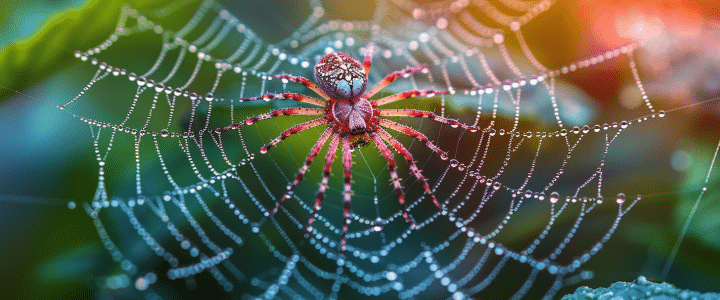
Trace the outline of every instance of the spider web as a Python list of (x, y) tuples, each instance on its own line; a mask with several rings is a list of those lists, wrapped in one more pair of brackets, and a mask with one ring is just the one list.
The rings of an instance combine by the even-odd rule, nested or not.
[[(147, 297), (172, 297), (165, 287), (194, 292), (223, 289), (222, 297), (244, 294), (262, 298), (351, 298), (362, 296), (401, 298), (552, 298), (563, 288), (594, 277), (585, 265), (604, 247), (640, 196), (627, 196), (606, 183), (618, 181), (617, 167), (608, 166), (616, 142), (627, 131), (644, 122), (659, 122), (667, 113), (654, 107), (646, 92), (637, 60), (645, 44), (630, 44), (556, 67), (541, 64), (525, 41), (523, 27), (552, 6), (555, 1), (455, 1), (422, 5), (409, 1), (397, 0), (378, 3), (371, 20), (361, 21), (330, 19), (321, 1), (311, 1), (301, 10), (307, 18), (283, 39), (267, 42), (258, 31), (266, 30), (242, 22), (230, 8), (209, 0), (197, 6), (177, 3), (146, 17), (127, 5), (122, 11), (115, 32), (99, 46), (75, 53), (90, 79), (77, 96), (58, 106), (89, 125), (97, 162), (98, 182), (93, 199), (79, 204), (90, 216), (103, 244), (134, 289)], [(314, 129), (289, 138), (263, 155), (258, 150), (289, 126), (311, 120), (302, 116), (279, 117), (218, 134), (215, 130), (276, 108), (303, 106), (289, 100), (243, 101), (239, 98), (286, 91), (313, 95), (300, 85), (276, 80), (270, 75), (289, 74), (312, 78), (312, 66), (323, 54), (338, 50), (360, 59), (368, 40), (376, 44), (369, 85), (381, 80), (387, 73), (408, 66), (427, 66), (431, 72), (400, 78), (380, 94), (416, 89), (448, 90), (451, 94), (405, 100), (390, 106), (428, 110), (480, 128), (477, 133), (426, 120), (392, 119), (423, 132), (452, 157), (446, 162), (412, 138), (393, 134), (411, 151), (445, 210), (439, 212), (402, 162), (398, 162), (409, 212), (420, 228), (414, 229), (405, 221), (389, 180), (387, 164), (372, 145), (354, 151), (352, 214), (347, 251), (339, 252), (342, 217), (342, 177), (331, 176), (326, 199), (310, 234), (304, 232), (322, 174), (321, 163), (315, 162), (275, 217), (267, 218), (323, 129)], [(573, 92), (562, 79), (578, 72), (594, 72), (608, 64), (625, 66), (645, 110), (625, 119), (603, 119), (585, 94)], [(166, 28), (152, 21), (191, 7), (195, 10), (181, 28)], [(127, 287), (110, 282), (105, 288)]]

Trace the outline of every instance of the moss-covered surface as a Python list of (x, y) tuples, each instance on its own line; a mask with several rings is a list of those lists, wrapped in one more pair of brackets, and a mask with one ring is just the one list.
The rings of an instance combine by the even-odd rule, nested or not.
[(720, 293), (702, 293), (694, 291), (679, 289), (668, 283), (658, 283), (650, 281), (645, 276), (641, 276), (632, 282), (618, 282), (607, 288), (600, 288), (594, 289), (587, 287), (580, 287), (572, 294), (564, 296), (562, 300), (584, 300), (595, 299), (602, 300), (639, 299), (669, 300), (671, 299), (720, 299)]

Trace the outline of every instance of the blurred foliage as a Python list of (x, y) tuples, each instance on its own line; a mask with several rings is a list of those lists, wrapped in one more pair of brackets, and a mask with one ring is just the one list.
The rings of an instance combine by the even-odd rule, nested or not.
[[(19, 91), (23, 90), (40, 79), (67, 66), (76, 61), (72, 54), (79, 49), (87, 49), (96, 46), (106, 39), (114, 30), (122, 5), (129, 5), (144, 14), (149, 13), (172, 4), (174, 1), (162, 0), (126, 0), (122, 1), (90, 0), (80, 8), (69, 8), (51, 17), (31, 36), (25, 39), (17, 41), (2, 49), (0, 53), (0, 87), (5, 87), (0, 92), (0, 101), (13, 94), (15, 90)], [(26, 10), (24, 6), (16, 6), (12, 12), (26, 18), (32, 18), (33, 10)], [(171, 15), (157, 20), (172, 24), (178, 20), (176, 15)], [(184, 5), (190, 5), (198, 0), (177, 2)], [(11, 11), (4, 10), (8, 15)]]

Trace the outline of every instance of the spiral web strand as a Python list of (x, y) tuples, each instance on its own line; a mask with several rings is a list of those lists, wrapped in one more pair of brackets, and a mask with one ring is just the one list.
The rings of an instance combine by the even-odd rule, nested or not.
[[(263, 298), (347, 298), (355, 295), (408, 298), (438, 297), (460, 299), (474, 296), (502, 283), (504, 270), (519, 270), (520, 281), (506, 297), (517, 299), (529, 296), (551, 299), (564, 287), (592, 277), (583, 267), (602, 248), (640, 197), (627, 200), (623, 193), (603, 199), (603, 177), (606, 157), (614, 141), (631, 125), (665, 116), (665, 111), (655, 110), (645, 91), (633, 56), (643, 45), (631, 44), (554, 69), (539, 62), (523, 38), (522, 27), (551, 6), (554, 1), (502, 1), (518, 15), (509, 15), (485, 1), (456, 1), (422, 9), (412, 1), (394, 0), (380, 3), (372, 21), (328, 20), (320, 1), (310, 1), (310, 16), (286, 39), (270, 45), (221, 5), (205, 0), (184, 27), (173, 33), (129, 7), (124, 7), (114, 33), (102, 44), (74, 55), (97, 70), (80, 94), (58, 107), (65, 110), (102, 101), (87, 95), (104, 84), (132, 84), (133, 94), (125, 89), (113, 97), (126, 110), (113, 120), (80, 117), (91, 129), (100, 178), (93, 200), (83, 205), (113, 260), (133, 279), (136, 290), (156, 296), (155, 284), (160, 280), (180, 281), (194, 287), (195, 277), (209, 277), (227, 292), (240, 292)], [(404, 221), (401, 208), (383, 203), (396, 203), (387, 165), (368, 156), (378, 156), (376, 147), (368, 146), (353, 152), (353, 180), (370, 188), (354, 191), (352, 215), (346, 252), (340, 253), (342, 184), (322, 174), (322, 159), (307, 169), (305, 181), (292, 191), (284, 187), (294, 179), (293, 174), (325, 128), (319, 127), (283, 141), (263, 156), (257, 152), (280, 131), (314, 117), (279, 117), (256, 124), (228, 127), (240, 120), (268, 112), (262, 105), (292, 100), (245, 101), (240, 98), (301, 89), (302, 85), (273, 77), (280, 74), (308, 75), (318, 55), (337, 49), (359, 58), (369, 33), (375, 44), (375, 56), (389, 66), (428, 67), (430, 72), (397, 79), (413, 89), (426, 87), (451, 93), (407, 100), (397, 107), (412, 108), (414, 103), (434, 102), (438, 119), (454, 112), (446, 102), (463, 101), (476, 112), (461, 122), (482, 128), (476, 132), (436, 126), (422, 120), (411, 124), (441, 148), (457, 155), (447, 162), (391, 130), (382, 135), (399, 140), (418, 160), (404, 165), (396, 154), (408, 210), (417, 228)], [(607, 61), (625, 61), (647, 108), (647, 116), (609, 123), (570, 127), (557, 100), (556, 81), (563, 76)], [(102, 59), (115, 45), (139, 35), (160, 42), (160, 50), (151, 66), (130, 70)], [(565, 170), (575, 163), (577, 148), (589, 140), (603, 144), (598, 157), (580, 182), (558, 194)], [(528, 131), (523, 108), (530, 92), (547, 94), (555, 124), (549, 129)], [(503, 245), (503, 235), (530, 209), (546, 226), (523, 245)], [(601, 206), (614, 206), (615, 216), (592, 243), (570, 248), (588, 218)], [(109, 167), (119, 155), (134, 159), (134, 192), (108, 190), (116, 173)], [(126, 253), (134, 238), (113, 233), (116, 226), (129, 226), (155, 258), (138, 259)], [(327, 203), (319, 210), (309, 233), (305, 233), (305, 223), (315, 209), (314, 183), (321, 183)], [(412, 174), (421, 168), (443, 209), (439, 211)], [(499, 28), (482, 24), (468, 9), (481, 9)], [(277, 213), (269, 217), (281, 197), (287, 197)], [(379, 80), (386, 75), (375, 70), (369, 80)], [(263, 260), (263, 270), (252, 267), (254, 259)], [(177, 7), (156, 11), (156, 15), (168, 15)], [(308, 109), (299, 103), (279, 103), (297, 108)], [(120, 214), (128, 224), (112, 221)], [(512, 38), (519, 47), (508, 45), (505, 40)], [(557, 225), (560, 220), (570, 220), (565, 227)], [(342, 169), (335, 163), (334, 174)]]

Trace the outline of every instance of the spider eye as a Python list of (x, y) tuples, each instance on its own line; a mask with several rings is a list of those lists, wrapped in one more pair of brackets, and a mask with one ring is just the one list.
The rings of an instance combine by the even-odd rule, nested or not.
[(364, 92), (367, 84), (367, 79), (363, 69), (360, 63), (348, 55), (343, 53), (330, 53), (321, 58), (315, 67), (315, 75), (318, 86), (322, 88), (331, 98), (340, 99), (350, 99), (358, 97)]

